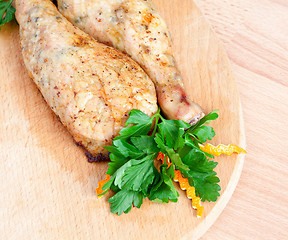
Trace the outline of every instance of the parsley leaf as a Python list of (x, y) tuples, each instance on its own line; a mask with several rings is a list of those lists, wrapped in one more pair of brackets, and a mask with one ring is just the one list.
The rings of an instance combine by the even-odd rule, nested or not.
[(110, 153), (116, 155), (114, 156), (123, 157), (125, 156), (121, 153), (117, 147), (112, 145), (113, 146), (104, 146), (103, 148), (109, 151)]
[(121, 167), (130, 160), (124, 157), (125, 156), (117, 155), (112, 153), (111, 152), (110, 157), (111, 162), (108, 163), (109, 167), (107, 171), (107, 174), (111, 176)]
[(195, 148), (206, 155), (211, 158), (214, 158), (214, 156), (201, 150), (199, 146), (198, 140), (196, 139), (194, 139), (194, 142), (191, 137), (191, 136), (193, 137), (195, 136), (189, 133), (186, 133), (185, 136), (185, 142), (186, 146), (191, 146), (189, 147)]
[[(218, 177), (214, 175), (217, 175), (216, 174), (215, 172), (213, 175), (208, 175), (202, 174), (202, 176), (197, 177), (199, 176), (191, 175), (191, 176), (194, 182), (194, 186), (197, 192), (198, 196), (200, 196), (201, 200), (204, 201), (211, 201), (215, 202), (220, 195), (219, 191), (221, 191), (221, 187), (218, 184), (220, 181)], [(203, 180), (204, 178), (204, 182)]]
[(209, 172), (214, 170), (213, 169), (217, 166), (217, 162), (211, 161), (213, 160), (209, 161), (205, 154), (197, 149), (193, 148), (195, 149), (192, 149), (184, 156), (183, 161), (186, 164), (191, 168), (189, 169), (197, 170), (205, 172), (205, 171)]
[(219, 110), (215, 110), (213, 111), (199, 120), (199, 122), (189, 128), (186, 132), (189, 133), (193, 132), (193, 130), (194, 130), (205, 124), (209, 124), (211, 121), (212, 120), (216, 120), (218, 117), (217, 111)]
[(114, 138), (115, 140), (119, 139), (123, 139), (126, 140), (130, 138), (130, 137), (143, 135), (147, 135), (150, 130), (151, 130), (152, 124), (152, 120), (149, 121), (149, 122), (141, 124), (139, 124), (129, 127), (124, 128), (119, 132), (120, 136), (118, 136)]
[(131, 140), (132, 144), (137, 148), (147, 154), (153, 153), (157, 153), (160, 151), (159, 148), (158, 148), (153, 136), (141, 135), (143, 136), (136, 137), (132, 137)]
[(125, 124), (125, 128), (126, 127), (130, 124), (145, 124), (150, 122), (151, 120), (151, 118), (147, 115), (141, 111), (136, 109), (134, 109), (129, 112), (129, 117)]
[(119, 187), (121, 190), (122, 184), (122, 179), (124, 175), (127, 168), (131, 167), (132, 163), (131, 164), (131, 160), (127, 162), (118, 169), (113, 175), (113, 178), (115, 175), (114, 185)]
[(174, 148), (170, 148), (166, 145), (165, 144), (163, 138), (159, 133), (156, 133), (155, 139), (155, 143), (156, 141), (158, 147), (160, 148), (161, 152), (167, 154), (173, 163), (180, 168), (185, 169), (183, 170), (187, 170), (190, 168), (182, 162), (181, 158), (178, 153), (177, 153), (172, 149)]
[[(132, 110), (126, 123), (126, 127), (120, 131), (120, 136), (114, 138), (112, 145), (104, 148), (110, 152), (110, 161), (107, 174), (111, 176), (109, 181), (102, 187), (103, 195), (110, 189), (114, 191), (115, 195), (108, 200), (111, 205), (111, 212), (120, 214), (129, 212), (133, 206), (140, 207), (144, 198), (148, 197), (151, 201), (159, 203), (177, 202), (179, 194), (175, 188), (172, 180), (175, 176), (175, 169), (179, 169), (184, 176), (188, 179), (190, 185), (195, 187), (195, 192), (202, 200), (215, 201), (219, 195), (220, 187), (218, 184), (219, 180), (214, 169), (218, 164), (206, 157), (214, 158), (213, 156), (201, 150), (199, 144), (212, 139), (215, 135), (213, 128), (203, 125), (219, 117), (215, 111), (209, 114), (193, 126), (179, 120), (167, 120), (162, 117), (159, 110), (152, 118), (138, 110)], [(165, 158), (158, 170), (154, 164), (159, 153), (165, 154)], [(154, 120), (154, 128), (152, 129), (153, 122)]]
[(144, 153), (140, 150), (127, 142), (121, 139), (120, 139), (113, 141), (113, 145), (115, 145), (116, 146), (118, 151), (120, 151), (123, 156), (128, 157), (135, 159), (137, 159), (143, 157), (144, 157), (145, 153)]
[(193, 130), (192, 133), (195, 137), (196, 136), (200, 143), (203, 143), (207, 141), (207, 140), (211, 140), (215, 135), (215, 133), (212, 127), (210, 126), (203, 125)]
[(0, 0), (0, 26), (4, 25), (4, 24), (9, 22), (15, 19), (15, 8), (11, 5), (13, 1), (13, 0), (8, 1), (6, 2), (2, 0)]
[(175, 178), (175, 170), (173, 165), (172, 163), (170, 167), (169, 168), (167, 164), (166, 164), (162, 166), (165, 167), (167, 176), (168, 176), (173, 179)]
[(152, 161), (153, 157), (153, 155), (149, 155), (144, 158), (140, 160), (131, 160), (131, 166), (125, 170), (123, 177), (121, 180), (121, 184), (120, 188), (123, 189), (130, 189), (136, 191), (142, 190), (146, 192), (146, 188), (153, 182), (155, 176), (154, 171), (154, 162)]
[(170, 201), (169, 200), (173, 202), (177, 202), (179, 195), (179, 194), (175, 188), (175, 187), (170, 177), (163, 173), (163, 170), (160, 170), (160, 173), (157, 174), (157, 179), (155, 182), (157, 183), (154, 183), (150, 192), (149, 199), (150, 200), (157, 203), (167, 203)]
[(167, 120), (163, 119), (161, 123), (158, 125), (159, 131), (162, 136), (164, 136), (166, 144), (169, 148), (174, 148), (177, 140), (180, 141), (177, 139), (181, 138), (184, 133), (184, 128), (189, 128), (190, 126), (191, 125), (184, 122), (185, 121), (175, 120)]
[(132, 206), (132, 204), (138, 208), (141, 206), (145, 197), (145, 195), (141, 192), (136, 192), (131, 190), (127, 190), (125, 189), (126, 190), (121, 190), (108, 200), (109, 203), (111, 203), (111, 212), (114, 213), (118, 213), (118, 215), (120, 215), (124, 212), (127, 213), (131, 210)]
[(219, 192), (221, 189), (218, 183), (220, 181), (213, 169), (217, 166), (217, 162), (208, 159), (205, 154), (197, 149), (191, 149), (191, 151), (183, 158), (183, 162), (189, 166), (190, 170), (189, 171), (181, 170), (188, 179), (190, 184), (195, 187), (196, 194), (200, 197), (202, 201), (208, 200), (209, 201), (216, 201), (218, 196), (220, 196)]

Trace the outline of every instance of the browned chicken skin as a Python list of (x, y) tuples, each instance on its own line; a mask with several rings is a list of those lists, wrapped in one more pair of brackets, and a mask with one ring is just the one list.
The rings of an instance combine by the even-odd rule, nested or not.
[(124, 125), (130, 110), (138, 109), (151, 116), (158, 110), (155, 89), (153, 83), (139, 65), (122, 53), (112, 48), (97, 42), (91, 37), (74, 26), (63, 17), (50, 0), (16, 0), (16, 15), (20, 28), (20, 35), (22, 51), (25, 65), (31, 77), (37, 85), (49, 105), (67, 128), (78, 143), (82, 145), (93, 155), (102, 154), (107, 155), (107, 151), (102, 146), (110, 145), (114, 136), (116, 136)]
[(203, 115), (202, 109), (188, 98), (184, 90), (183, 80), (177, 68), (173, 55), (171, 40), (166, 24), (154, 7), (150, 0), (58, 0), (58, 7), (61, 13), (70, 21), (81, 29), (89, 34), (99, 41), (114, 47), (131, 56), (149, 75), (155, 84), (158, 98), (158, 102), (165, 115), (171, 119), (180, 119), (193, 124), (200, 119)]

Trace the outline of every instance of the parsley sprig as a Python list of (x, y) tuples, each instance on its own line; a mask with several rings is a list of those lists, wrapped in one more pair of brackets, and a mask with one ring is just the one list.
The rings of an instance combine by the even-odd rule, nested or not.
[(0, 0), (0, 26), (4, 25), (6, 23), (11, 21), (11, 20), (15, 19), (15, 8), (11, 5), (13, 1), (13, 0), (8, 1)]
[[(212, 127), (205, 125), (211, 121), (217, 119), (218, 115), (215, 110), (204, 117), (196, 124), (192, 126), (180, 120), (167, 120), (161, 116), (159, 110), (154, 116), (150, 117), (139, 110), (134, 109), (129, 113), (129, 117), (124, 128), (120, 131), (120, 135), (113, 140), (112, 145), (105, 147), (110, 153), (110, 161), (107, 174), (111, 176), (109, 181), (105, 183), (101, 190), (105, 190), (100, 196), (104, 195), (109, 189), (113, 190), (116, 194), (107, 201), (111, 204), (111, 212), (120, 214), (129, 212), (133, 206), (140, 208), (145, 198), (158, 203), (177, 202), (179, 194), (174, 186), (172, 179), (175, 177), (175, 169), (180, 170), (185, 178), (189, 179), (189, 184), (195, 187), (196, 195), (200, 197), (202, 201), (216, 201), (219, 195), (220, 187), (218, 184), (219, 180), (214, 169), (218, 163), (208, 158), (213, 158), (213, 156), (204, 152), (200, 149), (199, 145), (214, 137), (215, 133)], [(165, 158), (172, 162), (168, 168), (167, 160), (158, 169), (155, 165), (155, 160), (160, 152), (165, 154)]]

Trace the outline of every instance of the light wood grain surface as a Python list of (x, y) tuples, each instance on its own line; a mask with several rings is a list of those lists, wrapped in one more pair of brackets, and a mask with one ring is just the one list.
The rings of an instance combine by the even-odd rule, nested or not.
[[(215, 223), (201, 239), (287, 239), (288, 215), (287, 147), (288, 137), (287, 117), (288, 87), (288, 52), (288, 2), (284, 0), (265, 1), (261, 0), (196, 0), (198, 5), (213, 26), (217, 35), (223, 42), (228, 53), (239, 90), (244, 114), (248, 152), (239, 184), (228, 205)], [(14, 217), (8, 228), (2, 222), (0, 229), (4, 236), (9, 234), (10, 239), (20, 239), (16, 236), (29, 237), (29, 232), (37, 231), (39, 239), (44, 239), (45, 231), (62, 233), (58, 239), (68, 239), (72, 230), (66, 228), (71, 222), (75, 225), (73, 232), (89, 239), (89, 228), (95, 229), (95, 226), (83, 225), (81, 218), (73, 213), (73, 203), (83, 208), (82, 217), (93, 220), (101, 226), (103, 218), (93, 218), (93, 212), (85, 212), (85, 207), (96, 208), (94, 184), (105, 175), (98, 172), (96, 167), (79, 160), (83, 160), (83, 152), (75, 147), (69, 135), (45, 105), (35, 87), (29, 80), (25, 71), (18, 71), (24, 66), (21, 61), (13, 61), (20, 58), (19, 52), (15, 52), (12, 45), (17, 43), (17, 35), (14, 31), (12, 38), (7, 37), (9, 33), (4, 31), (5, 37), (0, 40), (8, 46), (12, 42), (11, 48), (5, 51), (4, 62), (2, 66), (1, 78), (9, 79), (10, 83), (1, 86), (1, 94), (6, 103), (1, 112), (1, 121), (9, 119), (9, 122), (1, 122), (1, 146), (7, 150), (0, 152), (1, 159), (5, 159), (5, 165), (2, 165), (1, 190), (8, 191), (11, 186), (10, 196), (0, 193), (0, 203), (13, 199), (10, 208), (4, 209), (1, 204), (1, 220), (10, 215)], [(64, 199), (61, 203), (50, 208), (51, 212), (41, 206), (47, 206), (58, 199)], [(42, 178), (43, 189), (35, 188), (34, 182)], [(28, 166), (34, 164), (33, 168), (27, 166), (15, 171), (13, 167), (23, 165), (22, 161)], [(125, 230), (131, 225), (131, 221), (124, 217)], [(12, 60), (14, 64), (11, 71), (17, 72), (16, 76), (12, 74), (8, 66)], [(158, 227), (163, 227), (163, 221), (157, 221), (151, 222)], [(60, 211), (71, 218), (58, 219)], [(10, 139), (4, 139), (3, 131), (13, 135)], [(99, 206), (104, 209), (110, 206), (103, 201)], [(82, 204), (79, 194), (88, 195)], [(114, 220), (112, 227), (115, 231), (119, 228)], [(10, 95), (11, 88), (20, 95)], [(145, 205), (143, 211), (150, 209), (152, 205)], [(166, 232), (161, 238), (171, 238)], [(24, 142), (23, 148), (14, 148), (17, 144), (22, 146)], [(179, 211), (174, 204), (171, 210)], [(10, 115), (8, 110), (18, 110)], [(181, 204), (189, 205), (183, 198)], [(16, 212), (20, 206), (25, 211)], [(109, 233), (108, 229), (103, 228), (103, 233)], [(47, 142), (57, 142), (53, 145), (47, 145)], [(36, 154), (36, 158), (31, 160), (30, 156)], [(181, 230), (175, 232), (181, 237)], [(50, 221), (55, 221), (58, 225), (53, 225)], [(206, 105), (207, 110), (214, 106)], [(68, 189), (72, 182), (74, 188)], [(22, 82), (18, 82), (18, 78), (23, 78)], [(28, 148), (31, 143), (35, 148)], [(56, 182), (57, 177), (63, 182)], [(21, 139), (15, 136), (26, 136)], [(141, 220), (150, 216), (142, 216)], [(179, 225), (174, 218), (173, 223)], [(22, 173), (21, 179), (17, 174)], [(38, 109), (37, 113), (32, 109)]]
[(204, 240), (225, 239), (231, 240), (236, 239), (288, 239), (288, 233), (288, 145), (288, 123), (287, 119), (288, 107), (288, 0), (197, 0), (196, 2), (209, 21), (220, 39), (224, 42), (224, 46), (228, 53), (239, 90), (243, 108), (247, 142), (248, 155), (246, 156), (243, 171), (238, 185), (230, 201), (223, 212), (215, 223), (201, 239)]
[[(76, 147), (70, 135), (60, 123), (42, 98), (33, 81), (29, 78), (24, 66), (19, 45), (18, 27), (14, 22), (2, 28), (0, 39), (1, 64), (0, 101), (3, 107), (0, 112), (1, 119), (0, 130), (1, 134), (0, 157), (1, 162), (0, 177), (0, 217), (1, 221), (0, 230), (2, 239), (97, 239), (105, 237), (111, 239), (198, 239), (218, 217), (230, 198), (240, 176), (243, 164), (243, 155), (223, 156), (217, 158), (218, 165), (216, 170), (221, 181), (221, 196), (216, 203), (204, 203), (204, 218), (198, 220), (191, 204), (191, 200), (187, 199), (184, 191), (180, 191), (180, 197), (177, 204), (157, 204), (145, 201), (140, 210), (134, 208), (128, 215), (118, 216), (109, 212), (108, 195), (98, 201), (95, 192), (96, 183), (104, 178), (108, 163), (89, 164), (82, 149)], [(167, 22), (174, 40), (176, 60), (183, 75), (185, 87), (189, 95), (202, 106), (206, 113), (219, 108), (220, 119), (212, 123), (217, 134), (212, 143), (236, 144), (241, 146), (245, 145), (245, 141), (238, 92), (227, 56), (222, 45), (199, 10), (191, 0), (181, 1), (181, 5), (176, 5), (174, 0), (154, 0), (160, 12)]]

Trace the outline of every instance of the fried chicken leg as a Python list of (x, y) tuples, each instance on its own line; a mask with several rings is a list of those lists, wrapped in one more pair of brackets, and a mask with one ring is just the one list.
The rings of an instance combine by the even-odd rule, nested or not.
[(58, 7), (61, 13), (70, 21), (84, 31), (88, 33), (96, 39), (117, 49), (128, 54), (147, 72), (155, 84), (159, 105), (166, 116), (171, 119), (180, 119), (192, 124), (198, 121), (203, 115), (202, 109), (195, 103), (190, 100), (184, 91), (183, 80), (177, 67), (173, 55), (171, 40), (166, 24), (157, 11), (150, 0), (58, 0)]
[(130, 110), (138, 109), (151, 116), (158, 110), (154, 84), (140, 66), (127, 56), (120, 52), (96, 41), (91, 37), (74, 26), (64, 18), (50, 0), (16, 0), (16, 17), (20, 27), (20, 38), (24, 62), (29, 74), (36, 84), (47, 102), (78, 143), (85, 147), (93, 155), (102, 154), (107, 156), (107, 152), (102, 146), (110, 145), (114, 136), (116, 136), (124, 125)]

